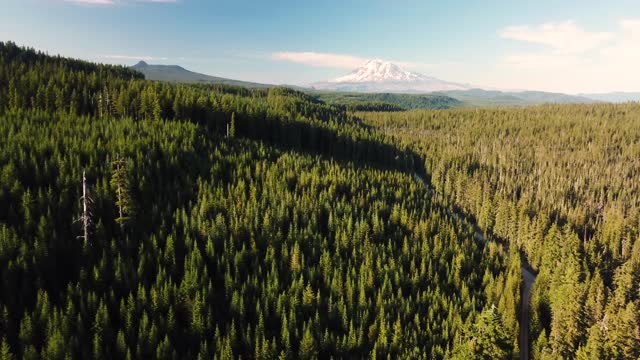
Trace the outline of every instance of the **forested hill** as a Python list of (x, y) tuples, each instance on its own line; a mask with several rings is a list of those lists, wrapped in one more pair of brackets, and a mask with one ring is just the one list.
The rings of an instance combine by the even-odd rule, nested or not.
[[(509, 256), (499, 244), (476, 241), (470, 224), (451, 216), (412, 175), (424, 171), (424, 158), (346, 112), (346, 107), (327, 105), (299, 92), (282, 88), (253, 90), (219, 85), (192, 85), (151, 82), (127, 68), (92, 64), (46, 55), (8, 43), (0, 44), (0, 348), (3, 358), (46, 359), (87, 358), (104, 359), (263, 358), (443, 358), (472, 351), (495, 358), (510, 358), (517, 348), (520, 265), (518, 256)], [(88, 193), (83, 198), (83, 173)]]
[(141, 61), (131, 67), (131, 68), (144, 74), (147, 80), (168, 81), (168, 82), (185, 83), (218, 84), (240, 86), (251, 88), (264, 88), (273, 87), (273, 85), (264, 84), (242, 81), (207, 75), (194, 72), (177, 65), (162, 65), (148, 64), (143, 61)]

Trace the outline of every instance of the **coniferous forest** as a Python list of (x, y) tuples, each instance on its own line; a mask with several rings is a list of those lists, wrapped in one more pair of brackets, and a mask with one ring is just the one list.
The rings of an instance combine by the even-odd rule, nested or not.
[(388, 113), (358, 113), (367, 123), (424, 156), (431, 184), (447, 203), (468, 213), (481, 229), (520, 253), (537, 276), (531, 292), (529, 335), (533, 359), (636, 359), (640, 357), (640, 186), (640, 103), (627, 104), (545, 105), (515, 109), (500, 109), (405, 112), (398, 116)]
[[(328, 104), (313, 95), (282, 87), (250, 89), (235, 86), (154, 82), (126, 67), (95, 64), (46, 54), (8, 42), (0, 44), (0, 352), (1, 359), (313, 359), (317, 358), (514, 359), (521, 355), (522, 308), (528, 313), (528, 350), (534, 359), (637, 359), (640, 355), (640, 188), (640, 104), (547, 105), (521, 108), (406, 111), (384, 103)], [(536, 274), (528, 307), (523, 307), (523, 268)]]

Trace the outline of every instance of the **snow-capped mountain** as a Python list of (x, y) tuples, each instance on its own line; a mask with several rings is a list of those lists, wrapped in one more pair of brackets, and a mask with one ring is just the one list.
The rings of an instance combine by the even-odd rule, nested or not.
[(350, 74), (330, 80), (328, 82), (369, 82), (376, 81), (380, 82), (385, 81), (419, 81), (423, 76), (419, 74), (410, 72), (403, 69), (398, 65), (380, 60), (370, 60), (360, 67), (356, 69)]
[(371, 92), (407, 92), (411, 93), (456, 90), (466, 90), (471, 88), (466, 85), (448, 82), (421, 74), (408, 71), (397, 65), (392, 63), (380, 60), (369, 60), (362, 66), (354, 70), (350, 74), (323, 82), (312, 84), (315, 89), (321, 90), (344, 91)]

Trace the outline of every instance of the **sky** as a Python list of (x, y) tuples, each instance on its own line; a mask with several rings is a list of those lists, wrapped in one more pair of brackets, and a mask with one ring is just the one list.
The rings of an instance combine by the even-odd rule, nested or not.
[(235, 79), (274, 84), (306, 85), (346, 74), (369, 59), (375, 58), (394, 62), (409, 70), (449, 81), (496, 89), (556, 91), (575, 94), (617, 91), (640, 91), (640, 1), (634, 0), (465, 0), (326, 0), (322, 1), (288, 0), (0, 0), (0, 41), (11, 41), (48, 52), (97, 62), (132, 65), (141, 60), (154, 64), (176, 64), (197, 72)]

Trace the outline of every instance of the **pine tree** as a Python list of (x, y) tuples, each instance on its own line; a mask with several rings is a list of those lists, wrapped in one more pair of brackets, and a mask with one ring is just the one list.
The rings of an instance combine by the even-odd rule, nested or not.
[(234, 138), (236, 135), (236, 120), (235, 122), (236, 117), (235, 112), (232, 112), (230, 121), (228, 137)]
[(292, 253), (291, 252), (290, 268), (292, 272), (296, 273), (300, 270), (301, 266), (301, 261), (300, 248), (297, 242), (294, 245)]
[(467, 358), (482, 359), (512, 359), (511, 337), (507, 330), (504, 326), (496, 308), (493, 307), (482, 312), (466, 336), (466, 340), (458, 345), (454, 351), (453, 359), (463, 359)]
[(134, 213), (134, 203), (132, 198), (130, 181), (129, 176), (129, 171), (127, 161), (117, 155), (115, 160), (112, 163), (112, 168), (111, 185), (116, 194), (116, 204), (119, 214), (115, 221), (122, 227), (128, 222), (130, 221), (131, 217)]
[(399, 317), (398, 317), (395, 322), (393, 327), (393, 331), (392, 344), (396, 349), (401, 349), (403, 334), (402, 325)]
[(316, 359), (318, 355), (317, 345), (315, 339), (311, 330), (311, 326), (307, 325), (302, 339), (300, 343), (299, 350), (299, 359)]
[(156, 120), (160, 120), (162, 117), (162, 110), (159, 97), (154, 93), (156, 92), (152, 92), (153, 96), (152, 105), (152, 119)]
[(12, 354), (8, 343), (5, 337), (2, 337), (2, 339), (0, 347), (0, 360), (12, 360), (16, 357)]
[(575, 357), (579, 360), (597, 360), (601, 359), (610, 358), (609, 356), (605, 356), (604, 348), (605, 340), (604, 334), (598, 325), (595, 325), (590, 328), (589, 332), (589, 336), (586, 345), (578, 350)]

